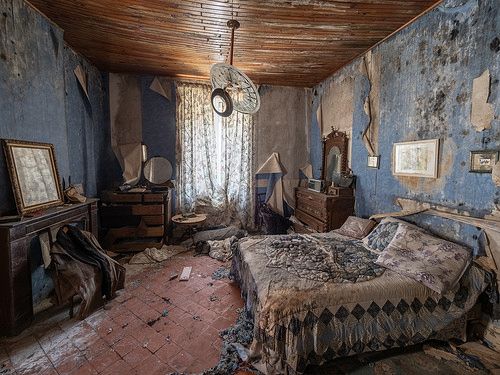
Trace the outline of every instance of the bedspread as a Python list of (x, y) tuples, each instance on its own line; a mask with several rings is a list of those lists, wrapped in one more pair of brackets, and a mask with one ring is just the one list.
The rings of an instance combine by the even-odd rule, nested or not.
[(253, 354), (259, 356), (267, 368), (267, 374), (293, 374), (303, 372), (308, 364), (318, 365), (332, 359), (370, 351), (375, 351), (416, 344), (431, 338), (450, 338), (463, 333), (455, 327), (465, 328), (466, 312), (476, 303), (477, 297), (489, 286), (491, 275), (475, 265), (471, 265), (454, 289), (442, 295), (409, 278), (381, 268), (373, 263), (377, 256), (365, 249), (359, 241), (332, 232), (325, 234), (278, 236), (242, 239), (233, 259), (232, 272), (234, 279), (240, 284), (246, 303), (247, 310), (253, 315), (255, 323)]

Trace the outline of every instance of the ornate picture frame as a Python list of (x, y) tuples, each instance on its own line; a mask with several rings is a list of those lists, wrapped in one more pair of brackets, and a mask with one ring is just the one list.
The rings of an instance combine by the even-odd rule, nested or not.
[(32, 212), (64, 204), (64, 199), (55, 157), (54, 145), (46, 143), (33, 142), (16, 140), (2, 139), (2, 143), (6, 159), (7, 166), (10, 178), (18, 212), (22, 215)]
[(321, 179), (327, 181), (331, 181), (332, 179), (329, 172), (330, 167), (332, 163), (332, 156), (334, 156), (337, 172), (340, 174), (348, 172), (348, 151), (349, 139), (346, 133), (338, 130), (332, 127), (332, 131), (327, 136), (323, 138), (323, 150), (322, 173)]
[(415, 177), (434, 178), (438, 178), (439, 146), (439, 139), (431, 139), (427, 140), (423, 140), (406, 142), (394, 143), (393, 147), (392, 162), (392, 171), (394, 176), (404, 176)]

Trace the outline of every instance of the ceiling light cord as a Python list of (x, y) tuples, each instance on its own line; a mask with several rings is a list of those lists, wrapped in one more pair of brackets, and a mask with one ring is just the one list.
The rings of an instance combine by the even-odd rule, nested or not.
[(238, 21), (234, 20), (234, 1), (232, 0), (231, 3), (231, 20), (227, 21), (227, 25), (231, 30), (230, 53), (229, 60), (229, 64), (233, 66), (233, 60), (234, 44), (235, 30), (239, 28), (240, 27), (240, 23)]
[(233, 25), (232, 25), (234, 21), (232, 20), (228, 22), (228, 26), (231, 27), (231, 33), (230, 52), (230, 57), (229, 64), (232, 65), (233, 65), (233, 59), (234, 43), (234, 39), (235, 29)]
[(227, 23), (227, 25), (230, 29), (231, 27), (231, 36), (230, 49), (230, 53), (229, 64), (232, 65), (233, 65), (233, 56), (234, 48), (235, 30), (238, 29), (240, 27), (240, 23), (236, 20), (229, 20)]

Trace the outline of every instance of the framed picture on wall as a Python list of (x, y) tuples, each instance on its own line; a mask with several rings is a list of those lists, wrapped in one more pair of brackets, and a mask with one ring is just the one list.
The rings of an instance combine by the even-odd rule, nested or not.
[(372, 156), (368, 155), (367, 164), (367, 166), (371, 168), (375, 168), (378, 169), (379, 167), (380, 156)]
[(439, 139), (431, 139), (417, 141), (394, 143), (393, 148), (392, 163), (393, 175), (398, 176), (406, 176), (432, 178), (438, 178)]
[(499, 150), (479, 150), (475, 151), (470, 151), (470, 172), (481, 173), (492, 173), (493, 168), (499, 159)]
[(3, 139), (2, 141), (9, 173), (18, 211), (22, 215), (30, 212), (42, 210), (51, 207), (61, 205), (64, 203), (62, 190), (55, 159), (54, 147), (52, 144)]

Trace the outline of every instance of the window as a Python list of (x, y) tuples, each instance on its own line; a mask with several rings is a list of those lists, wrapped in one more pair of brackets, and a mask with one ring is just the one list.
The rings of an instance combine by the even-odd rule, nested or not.
[(220, 218), (219, 223), (235, 223), (245, 227), (251, 224), (253, 217), (253, 155), (254, 133), (252, 116), (235, 112), (228, 118), (218, 116), (212, 109), (210, 101), (211, 87), (207, 85), (187, 83), (177, 83), (177, 124), (178, 186), (177, 190), (179, 207), (184, 211), (189, 211), (204, 205), (214, 209)]

